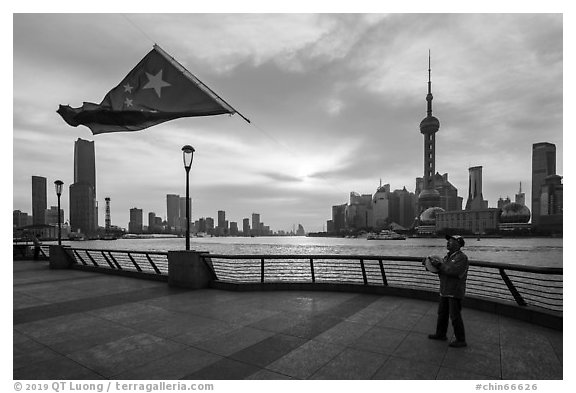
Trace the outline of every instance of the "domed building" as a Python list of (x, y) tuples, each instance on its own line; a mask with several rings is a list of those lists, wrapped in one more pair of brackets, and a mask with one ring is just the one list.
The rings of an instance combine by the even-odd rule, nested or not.
[(509, 223), (528, 223), (530, 219), (531, 213), (528, 207), (519, 203), (513, 202), (503, 206), (501, 215), (500, 216), (500, 223), (508, 224)]
[(419, 218), (420, 220), (421, 225), (435, 225), (436, 221), (436, 215), (441, 212), (444, 212), (445, 210), (439, 207), (430, 207), (422, 212)]
[(417, 229), (419, 235), (432, 235), (436, 233), (436, 220), (437, 214), (445, 212), (445, 210), (439, 207), (430, 207), (422, 212), (419, 217), (419, 225)]
[(531, 226), (529, 222), (531, 215), (529, 208), (523, 204), (515, 202), (506, 204), (502, 207), (498, 227), (499, 231), (503, 233), (520, 233), (524, 232), (526, 233), (530, 232)]

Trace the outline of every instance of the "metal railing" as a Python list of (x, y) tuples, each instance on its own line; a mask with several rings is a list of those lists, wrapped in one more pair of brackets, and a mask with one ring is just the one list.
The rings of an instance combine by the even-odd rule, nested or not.
[[(275, 282), (351, 284), (415, 289), (436, 292), (439, 285), (437, 275), (426, 271), (422, 265), (423, 258), (403, 256), (317, 255), (239, 255), (205, 254), (211, 259), (218, 281), (237, 283), (271, 283)], [(563, 312), (563, 268), (549, 268), (526, 266), (479, 261), (470, 261), (467, 282), (467, 296), (515, 303), (520, 306), (532, 306), (554, 311)]]
[[(217, 278), (217, 282), (242, 284), (247, 283), (300, 283), (323, 284), (353, 284), (363, 286), (399, 288), (438, 292), (438, 276), (426, 271), (422, 265), (423, 258), (404, 256), (342, 255), (239, 255), (202, 253), (203, 257), (210, 260)], [(524, 306), (531, 306), (558, 312), (563, 311), (563, 268), (550, 268), (488, 262), (470, 260), (467, 283), (466, 295), (487, 300), (496, 300)], [(144, 277), (163, 277), (167, 279), (168, 273), (168, 252), (91, 249), (65, 247), (78, 268), (102, 269), (118, 271)], [(49, 256), (49, 248), (43, 246), (42, 251), (45, 257)]]
[(119, 271), (137, 273), (145, 275), (163, 276), (167, 276), (168, 272), (168, 253), (159, 251), (139, 251), (117, 250), (90, 249), (76, 248), (67, 248), (67, 252), (74, 260), (78, 266), (83, 267), (110, 269)]

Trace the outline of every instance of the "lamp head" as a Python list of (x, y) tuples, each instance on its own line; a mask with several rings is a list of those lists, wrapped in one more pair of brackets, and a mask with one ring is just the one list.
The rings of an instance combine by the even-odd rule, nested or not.
[(187, 170), (190, 169), (193, 159), (193, 155), (195, 151), (195, 150), (191, 145), (186, 145), (182, 147), (183, 154), (183, 158), (184, 166)]
[(53, 183), (55, 184), (55, 188), (57, 196), (60, 196), (62, 192), (62, 190), (63, 182), (61, 180), (57, 180)]

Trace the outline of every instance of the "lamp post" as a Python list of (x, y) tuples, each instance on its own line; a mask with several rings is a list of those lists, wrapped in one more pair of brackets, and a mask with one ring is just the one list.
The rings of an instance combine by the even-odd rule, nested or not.
[(55, 184), (55, 188), (58, 200), (58, 208), (57, 212), (58, 220), (58, 245), (61, 246), (61, 223), (60, 214), (61, 210), (60, 205), (60, 199), (62, 191), (63, 182), (61, 180), (57, 180), (53, 183)]
[(189, 173), (193, 159), (193, 155), (195, 150), (191, 145), (186, 145), (182, 147), (184, 167), (186, 171), (186, 250), (190, 250), (190, 209), (189, 186)]

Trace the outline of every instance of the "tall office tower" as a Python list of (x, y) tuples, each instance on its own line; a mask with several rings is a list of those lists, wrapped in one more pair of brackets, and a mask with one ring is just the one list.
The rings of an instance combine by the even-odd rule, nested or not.
[(93, 235), (96, 231), (97, 226), (96, 221), (96, 210), (93, 187), (88, 184), (84, 183), (75, 183), (69, 186), (70, 200), (70, 226), (72, 232), (80, 232), (88, 236)]
[(418, 197), (419, 207), (420, 213), (430, 207), (439, 206), (440, 200), (440, 195), (435, 186), (434, 173), (435, 175), (435, 135), (439, 128), (440, 124), (438, 119), (432, 115), (432, 104), (433, 96), (431, 92), (431, 81), (430, 52), (429, 55), (429, 70), (428, 93), (426, 97), (427, 105), (427, 116), (420, 122), (420, 131), (424, 136), (424, 169), (423, 188)]
[(482, 189), (482, 166), (478, 166), (469, 168), (469, 192), (465, 210), (475, 210), (488, 209), (488, 202), (483, 200)]
[(260, 214), (254, 213), (252, 213), (252, 234), (256, 236), (260, 235)]
[(45, 212), (47, 208), (47, 182), (45, 177), (36, 176), (32, 176), (32, 207), (33, 225), (40, 225), (45, 224)]
[(394, 190), (390, 196), (390, 220), (406, 228), (410, 228), (414, 223), (415, 214), (414, 209), (414, 203), (415, 195), (411, 193), (405, 187), (401, 190)]
[(520, 185), (518, 194), (515, 195), (515, 202), (521, 205), (525, 205), (525, 193), (522, 192), (522, 185), (520, 181)]
[(75, 232), (79, 230), (85, 234), (90, 235), (95, 233), (98, 227), (96, 192), (95, 161), (95, 155), (94, 142), (85, 140), (78, 138), (74, 146), (74, 183), (69, 187), (70, 195), (70, 220), (71, 230)]
[(532, 159), (532, 194), (531, 198), (532, 202), (531, 206), (532, 216), (532, 225), (536, 227), (539, 223), (541, 214), (541, 204), (540, 200), (541, 194), (541, 188), (545, 183), (546, 176), (555, 175), (556, 173), (556, 147), (553, 143), (542, 142), (533, 144)]
[(208, 217), (204, 219), (206, 220), (205, 221), (206, 233), (210, 234), (214, 234), (214, 220), (212, 217)]
[(332, 206), (332, 219), (333, 231), (337, 234), (346, 229), (346, 213), (348, 204), (346, 202), (345, 204)]
[(226, 211), (220, 210), (218, 212), (218, 225), (217, 223), (218, 228), (222, 228), (223, 229), (226, 227), (225, 212)]
[(377, 229), (383, 229), (389, 219), (390, 215), (390, 205), (391, 201), (390, 184), (383, 185), (382, 187), (381, 183), (373, 197), (372, 202), (372, 210), (374, 227)]
[(105, 200), (106, 204), (105, 211), (105, 230), (107, 233), (110, 229), (111, 225), (110, 204), (110, 200), (112, 200), (108, 197), (106, 197)]
[(155, 232), (156, 230), (156, 216), (154, 212), (149, 212), (148, 217), (148, 232)]
[(243, 221), (243, 236), (250, 236), (250, 229), (249, 218), (244, 218)]
[(176, 226), (180, 226), (179, 220), (180, 214), (180, 199), (179, 195), (173, 194), (167, 194), (166, 198), (167, 202), (167, 223), (170, 228), (175, 228)]
[(238, 234), (238, 227), (237, 222), (230, 222), (229, 224), (230, 228), (229, 231), (231, 236), (237, 236)]
[(142, 233), (143, 221), (143, 209), (133, 208), (130, 211), (129, 232), (139, 234), (137, 233)]

